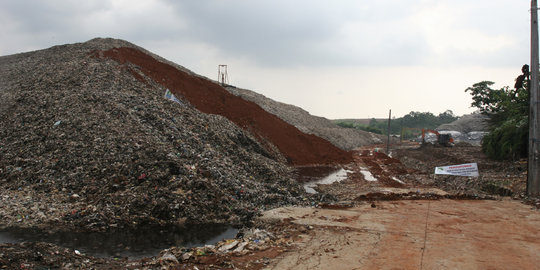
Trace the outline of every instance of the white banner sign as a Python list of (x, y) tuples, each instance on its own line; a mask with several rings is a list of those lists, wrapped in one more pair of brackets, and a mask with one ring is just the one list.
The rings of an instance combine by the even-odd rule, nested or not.
[(478, 167), (477, 168), (477, 163), (466, 163), (468, 164), (453, 165), (449, 166), (437, 167), (435, 169), (435, 174), (451, 175), (466, 176), (470, 176), (474, 177), (479, 176)]

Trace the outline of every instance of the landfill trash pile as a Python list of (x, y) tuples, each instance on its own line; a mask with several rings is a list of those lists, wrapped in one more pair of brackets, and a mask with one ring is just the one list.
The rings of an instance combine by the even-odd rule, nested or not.
[[(450, 123), (441, 125), (435, 129), (442, 134), (451, 134), (451, 135), (455, 142), (469, 143), (476, 146), (480, 145), (483, 137), (488, 134), (488, 123), (489, 117), (483, 114), (477, 112), (475, 113), (469, 114), (461, 116), (460, 118)], [(436, 141), (436, 137), (432, 134), (427, 134), (426, 141)]]
[(251, 90), (243, 89), (232, 86), (227, 86), (226, 89), (230, 92), (245, 99), (253, 102), (257, 104), (267, 111), (279, 117), (288, 123), (296, 127), (303, 132), (316, 135), (327, 140), (342, 149), (348, 151), (356, 148), (362, 146), (381, 143), (385, 140), (384, 136), (360, 130), (341, 127), (335, 124), (330, 120), (325, 118), (312, 115), (308, 112), (301, 108), (296, 106), (275, 101)]
[(443, 131), (447, 130), (450, 131), (457, 131), (461, 133), (480, 132), (484, 132), (488, 131), (488, 123), (489, 117), (483, 114), (477, 112), (475, 113), (464, 115), (460, 117), (456, 120), (450, 123), (439, 126), (436, 130)]
[[(129, 62), (120, 62), (104, 55), (106, 51), (120, 47), (144, 53), (144, 50), (124, 41), (109, 39), (95, 39), (85, 43), (57, 46), (43, 50), (0, 57), (0, 139), (0, 216), (2, 227), (13, 226), (25, 227), (38, 226), (53, 229), (103, 230), (108, 227), (136, 226), (140, 224), (193, 222), (238, 224), (246, 222), (262, 208), (298, 203), (305, 194), (302, 189), (291, 177), (291, 170), (283, 163), (288, 157), (260, 138), (265, 134), (247, 132), (220, 115), (202, 113), (188, 102), (185, 96), (177, 96), (179, 103), (166, 98), (167, 84), (162, 81), (156, 81), (148, 66), (142, 67)], [(178, 89), (169, 89), (174, 94), (179, 93)]]
[(130, 47), (120, 47), (94, 53), (101, 59), (113, 59), (120, 63), (122, 68), (130, 70), (141, 83), (157, 82), (162, 87), (167, 88), (181, 100), (191, 104), (200, 111), (205, 113), (221, 115), (232, 121), (238, 126), (250, 132), (270, 152), (276, 148), (286, 159), (288, 164), (297, 165), (330, 164), (339, 163), (344, 164), (352, 162), (352, 153), (344, 151), (325, 140), (314, 135), (304, 133), (273, 114), (269, 113), (256, 104), (231, 94), (221, 86), (205, 78), (194, 76), (176, 68), (172, 65), (160, 61), (143, 51)]

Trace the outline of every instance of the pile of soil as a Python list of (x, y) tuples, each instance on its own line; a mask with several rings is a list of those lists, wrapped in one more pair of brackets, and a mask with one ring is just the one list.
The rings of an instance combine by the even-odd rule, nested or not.
[[(110, 39), (95, 39), (85, 43), (57, 46), (45, 50), (0, 57), (0, 142), (0, 226), (41, 227), (59, 229), (70, 227), (81, 230), (102, 230), (110, 226), (118, 227), (149, 223), (208, 222), (238, 224), (246, 222), (262, 208), (299, 203), (306, 194), (291, 177), (291, 169), (282, 162), (286, 158), (293, 164), (324, 162), (347, 162), (351, 155), (314, 136), (303, 134), (255, 105), (229, 94), (222, 88), (171, 64), (127, 42)], [(183, 102), (176, 103), (162, 97), (167, 88), (177, 94)], [(241, 128), (218, 113), (224, 115), (239, 124)]]
[(330, 120), (325, 118), (312, 115), (308, 112), (301, 108), (296, 106), (275, 101), (253, 91), (232, 86), (227, 86), (226, 89), (233, 94), (243, 98), (243, 99), (254, 102), (268, 112), (277, 116), (305, 133), (312, 134), (327, 140), (339, 148), (349, 151), (362, 146), (381, 143), (386, 140), (384, 136), (360, 130), (340, 127)]

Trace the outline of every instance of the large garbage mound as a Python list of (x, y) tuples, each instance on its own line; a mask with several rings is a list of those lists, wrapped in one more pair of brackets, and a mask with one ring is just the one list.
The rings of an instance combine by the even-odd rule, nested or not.
[(488, 125), (489, 117), (476, 111), (475, 113), (464, 115), (452, 122), (447, 124), (440, 125), (437, 129), (440, 133), (445, 134), (449, 134), (453, 137), (456, 142), (463, 142), (475, 145), (480, 145), (482, 139), (488, 132)]
[(462, 133), (477, 132), (483, 132), (488, 131), (488, 123), (489, 117), (483, 114), (479, 113), (470, 114), (464, 115), (452, 122), (447, 124), (444, 124), (438, 127), (437, 130), (442, 130), (457, 131)]
[[(278, 154), (270, 151), (253, 136), (222, 116), (202, 113), (186, 102), (179, 104), (163, 97), (166, 86), (177, 93), (184, 93), (185, 88), (215, 96), (219, 101), (228, 97), (205, 91), (215, 88), (201, 79), (193, 78), (147, 54), (144, 50), (124, 41), (109, 39), (95, 39), (85, 43), (57, 46), (45, 50), (0, 57), (0, 187), (0, 218), (3, 226), (43, 226), (54, 224), (56, 228), (69, 227), (100, 230), (110, 226), (134, 225), (144, 223), (199, 222), (226, 222), (236, 224), (248, 219), (261, 208), (296, 203), (303, 192), (290, 176), (290, 169), (276, 158)], [(112, 57), (118, 52), (127, 52), (147, 61), (137, 66), (137, 58), (128, 64), (104, 56), (103, 51)], [(154, 71), (154, 66), (165, 67)], [(216, 110), (225, 110), (223, 105)], [(117, 51), (110, 49), (123, 47)]]
[(308, 112), (299, 107), (281, 102), (275, 101), (251, 90), (243, 89), (232, 86), (227, 86), (226, 89), (230, 92), (245, 99), (253, 102), (257, 104), (267, 111), (277, 116), (305, 133), (312, 134), (325, 139), (341, 149), (349, 151), (358, 147), (373, 144), (382, 143), (384, 138), (379, 135), (355, 129), (343, 128), (335, 124), (330, 120), (325, 118), (312, 115)]
[[(256, 104), (231, 94), (219, 85), (204, 78), (193, 76), (166, 63), (161, 62), (140, 50), (128, 47), (122, 47), (100, 52), (100, 55), (116, 60), (126, 67), (130, 66), (139, 70), (150, 79), (169, 89), (175, 94), (193, 105), (199, 110), (205, 113), (222, 115), (234, 122), (239, 126), (249, 131), (263, 142), (267, 140), (277, 147), (290, 164), (297, 165), (325, 164), (334, 163), (347, 163), (352, 161), (351, 153), (346, 152), (336, 147), (327, 141), (314, 135), (303, 133), (295, 127), (287, 123), (275, 115), (268, 113)], [(137, 76), (143, 82), (147, 82), (144, 78)]]

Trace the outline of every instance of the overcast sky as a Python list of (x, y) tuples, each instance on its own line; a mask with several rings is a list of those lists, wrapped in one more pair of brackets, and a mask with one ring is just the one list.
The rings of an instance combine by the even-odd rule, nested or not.
[(530, 25), (530, 0), (310, 0), (153, 0), (97, 0), (89, 1), (71, 0), (0, 0), (0, 56), (46, 48), (56, 45), (86, 41), (96, 37), (113, 37), (127, 40), (209, 78), (217, 79), (218, 64), (227, 64), (230, 84), (255, 91), (273, 99), (302, 107), (312, 114), (329, 118), (350, 118), (387, 117), (389, 108), (398, 117), (413, 111), (440, 113), (448, 109), (459, 115), (472, 112), (470, 94), (463, 91), (478, 81), (489, 80), (496, 82), (496, 87), (512, 86), (523, 64), (529, 63)]

